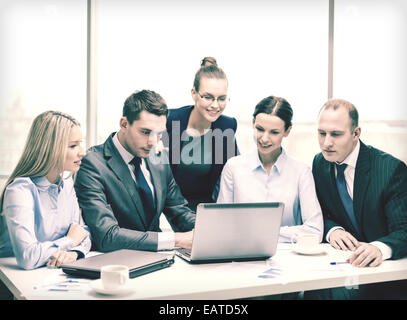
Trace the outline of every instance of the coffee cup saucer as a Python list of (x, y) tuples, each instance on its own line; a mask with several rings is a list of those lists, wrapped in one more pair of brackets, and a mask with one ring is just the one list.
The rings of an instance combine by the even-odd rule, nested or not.
[(293, 246), (292, 250), (297, 253), (299, 254), (306, 255), (317, 255), (324, 254), (326, 253), (323, 247), (324, 246), (319, 245), (314, 247), (309, 248), (303, 247)]
[(108, 289), (104, 288), (101, 278), (90, 282), (90, 287), (95, 291), (100, 294), (107, 295), (123, 295), (128, 294), (134, 290), (134, 288), (128, 283), (115, 289)]

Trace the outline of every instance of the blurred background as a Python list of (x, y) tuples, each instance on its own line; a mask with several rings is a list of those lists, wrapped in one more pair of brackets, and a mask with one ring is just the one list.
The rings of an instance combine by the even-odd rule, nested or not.
[(246, 153), (255, 147), (252, 136), (252, 115), (255, 105), (263, 98), (270, 95), (282, 96), (289, 101), (294, 110), (293, 129), (284, 144), (289, 155), (310, 165), (315, 154), (319, 152), (315, 123), (319, 109), (329, 97), (343, 98), (352, 102), (359, 109), (362, 131), (362, 141), (385, 151), (407, 162), (407, 61), (407, 1), (403, 0), (221, 0), (171, 0), (0, 0), (0, 189), (18, 160), (31, 124), (35, 116), (44, 111), (52, 109), (69, 113), (82, 123), (85, 148), (104, 142), (110, 133), (117, 130), (124, 100), (135, 90), (150, 89), (162, 94), (170, 109), (193, 104), (190, 92), (195, 74), (203, 57), (212, 55), (228, 76), (230, 101), (224, 113), (238, 119), (237, 139), (241, 153)]

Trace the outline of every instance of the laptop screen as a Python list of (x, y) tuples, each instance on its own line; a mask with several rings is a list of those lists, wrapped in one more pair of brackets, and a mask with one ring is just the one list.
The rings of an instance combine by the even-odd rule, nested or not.
[(197, 212), (191, 256), (191, 260), (230, 260), (260, 258), (264, 258), (269, 257), (275, 254), (277, 246), (284, 204), (276, 202), (269, 203), (247, 203), (225, 204), (199, 204), (197, 208)]

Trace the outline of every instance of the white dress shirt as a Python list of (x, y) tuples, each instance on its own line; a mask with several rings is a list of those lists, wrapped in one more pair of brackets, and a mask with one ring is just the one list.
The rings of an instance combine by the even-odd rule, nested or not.
[[(354, 180), (357, 161), (359, 155), (360, 147), (360, 141), (358, 140), (357, 144), (352, 152), (348, 156), (341, 164), (347, 164), (347, 167), (345, 169), (344, 174), (348, 192), (353, 201)], [(380, 250), (382, 254), (382, 259), (385, 260), (391, 258), (392, 254), (392, 250), (389, 246), (382, 242), (378, 241), (374, 241), (370, 243), (376, 246)], [(329, 237), (332, 232), (337, 229), (345, 230), (341, 227), (337, 226), (330, 229), (326, 235), (326, 239), (329, 243)], [(337, 174), (337, 170), (335, 165), (335, 178)]]
[(322, 242), (323, 230), (323, 218), (321, 209), (316, 194), (315, 184), (311, 170), (308, 166), (287, 156), (284, 149), (271, 169), (269, 175), (260, 161), (257, 149), (250, 153), (230, 158), (227, 162), (222, 172), (219, 195), (217, 202), (222, 203), (263, 202), (281, 202), (285, 203), (280, 231), (279, 242), (291, 242), (292, 237), (297, 234), (304, 233), (312, 233), (318, 235)]
[(85, 256), (91, 248), (91, 240), (88, 235), (81, 243), (75, 246), (74, 241), (66, 236), (72, 223), (79, 224), (89, 232), (88, 227), (84, 224), (74, 188), (72, 176), (63, 180), (60, 185), (51, 182), (44, 176), (35, 178), (25, 177), (19, 177), (7, 186), (4, 197), (0, 238), (0, 256), (10, 256), (15, 255), (18, 265), (25, 269), (34, 269), (45, 265), (53, 256), (57, 250), (74, 251), (79, 251)]
[[(119, 153), (127, 165), (128, 165), (129, 171), (134, 181), (136, 180), (134, 173), (134, 165), (130, 163), (134, 157), (134, 156), (125, 149), (119, 141), (116, 133), (113, 137), (113, 142)], [(175, 245), (175, 237), (174, 232), (158, 232), (158, 250), (170, 250), (174, 249)], [(151, 190), (153, 195), (153, 199), (155, 200), (155, 192), (154, 187), (151, 180), (151, 175), (146, 165), (145, 160), (141, 157), (141, 170)]]

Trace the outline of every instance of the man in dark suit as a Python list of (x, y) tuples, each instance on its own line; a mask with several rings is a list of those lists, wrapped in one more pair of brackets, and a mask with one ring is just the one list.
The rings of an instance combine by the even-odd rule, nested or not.
[[(353, 266), (362, 267), (376, 267), (385, 259), (398, 259), (407, 256), (407, 167), (403, 162), (382, 151), (366, 145), (360, 141), (361, 129), (358, 124), (358, 113), (353, 104), (341, 99), (333, 99), (324, 104), (320, 112), (318, 120), (318, 138), (320, 146), (322, 152), (315, 156), (313, 163), (313, 173), (315, 180), (318, 198), (324, 215), (324, 238), (336, 249), (353, 251), (348, 260)], [(392, 282), (383, 284), (359, 286), (359, 290), (347, 290), (343, 288), (330, 290), (329, 298), (401, 298), (402, 288), (406, 288), (405, 282)]]
[[(110, 135), (104, 144), (92, 147), (84, 158), (76, 179), (75, 188), (84, 219), (91, 231), (94, 248), (100, 251), (111, 251), (123, 248), (154, 251), (179, 247), (190, 248), (192, 243), (192, 231), (195, 221), (195, 213), (190, 210), (173, 177), (166, 153), (156, 154), (155, 147), (166, 129), (167, 105), (161, 96), (153, 91), (144, 90), (133, 94), (125, 101), (119, 131)], [(175, 232), (160, 232), (159, 219), (163, 211)]]

